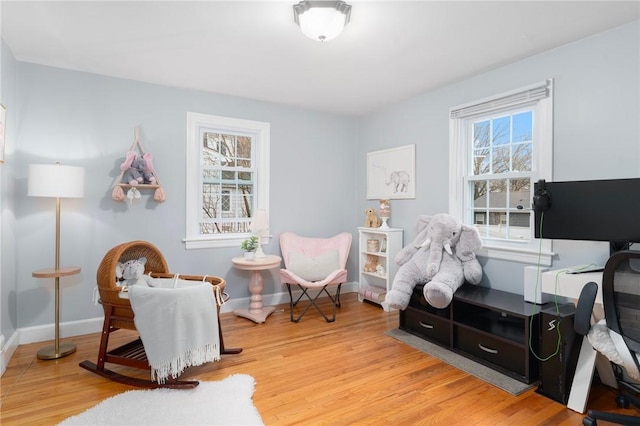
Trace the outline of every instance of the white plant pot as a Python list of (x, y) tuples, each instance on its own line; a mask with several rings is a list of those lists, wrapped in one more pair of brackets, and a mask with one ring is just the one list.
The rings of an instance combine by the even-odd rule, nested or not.
[(255, 252), (251, 252), (245, 251), (244, 254), (244, 258), (247, 259), (252, 259), (254, 258)]

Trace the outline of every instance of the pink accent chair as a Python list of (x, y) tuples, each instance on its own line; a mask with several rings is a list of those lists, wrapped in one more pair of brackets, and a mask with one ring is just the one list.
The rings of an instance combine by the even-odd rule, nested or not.
[[(299, 322), (304, 314), (313, 306), (317, 309), (327, 322), (335, 322), (336, 308), (340, 306), (340, 294), (341, 286), (347, 279), (346, 263), (349, 255), (352, 239), (352, 234), (344, 232), (330, 238), (314, 238), (302, 237), (290, 232), (286, 232), (280, 235), (280, 247), (285, 266), (280, 272), (281, 282), (286, 285), (290, 298), (290, 317), (292, 322)], [(333, 304), (333, 313), (330, 319), (315, 302), (322, 293), (327, 295)], [(309, 303), (298, 316), (294, 318), (294, 309), (304, 296), (308, 297)], [(291, 286), (297, 286), (303, 291), (295, 301)], [(331, 295), (327, 289), (331, 286), (337, 286), (335, 295)]]

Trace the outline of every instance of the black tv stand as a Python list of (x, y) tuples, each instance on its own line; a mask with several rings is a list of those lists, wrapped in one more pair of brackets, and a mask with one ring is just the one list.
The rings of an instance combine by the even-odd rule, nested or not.
[(538, 362), (529, 349), (529, 342), (538, 354), (539, 346), (539, 313), (551, 304), (537, 305), (525, 302), (523, 296), (493, 289), (466, 284), (454, 294), (453, 302), (445, 309), (437, 309), (427, 304), (422, 294), (422, 284), (415, 287), (409, 306), (405, 310), (400, 312), (400, 329), (437, 344), (498, 371), (524, 383), (531, 384), (539, 379)]

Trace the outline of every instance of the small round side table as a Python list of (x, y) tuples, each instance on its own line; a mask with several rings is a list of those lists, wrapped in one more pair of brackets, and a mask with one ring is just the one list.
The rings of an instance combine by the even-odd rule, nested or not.
[(281, 261), (281, 257), (273, 255), (267, 255), (263, 258), (246, 259), (243, 257), (233, 257), (232, 262), (234, 267), (241, 270), (253, 271), (249, 282), (250, 300), (251, 301), (248, 309), (242, 309), (234, 311), (234, 314), (251, 320), (257, 323), (263, 323), (270, 314), (274, 312), (275, 308), (271, 306), (267, 307), (263, 307), (262, 301), (263, 281), (260, 271), (272, 269), (280, 266)]
[(71, 266), (68, 267), (51, 268), (33, 271), (31, 275), (35, 278), (55, 278), (55, 330), (54, 345), (47, 346), (40, 349), (37, 353), (38, 359), (47, 360), (59, 359), (68, 355), (76, 351), (76, 345), (71, 342), (60, 343), (59, 338), (59, 322), (60, 300), (60, 288), (59, 279), (62, 277), (75, 275), (81, 273), (81, 267)]

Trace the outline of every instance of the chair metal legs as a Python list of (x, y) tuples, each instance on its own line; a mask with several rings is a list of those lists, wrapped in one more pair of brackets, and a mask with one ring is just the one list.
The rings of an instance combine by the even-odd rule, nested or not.
[[(599, 420), (622, 425), (640, 425), (640, 416), (620, 413), (614, 413), (592, 410), (588, 410), (587, 414), (583, 419), (582, 425), (587, 426), (597, 426), (597, 420)], [(633, 395), (629, 391), (622, 390), (616, 398), (616, 404), (622, 408), (627, 408), (631, 405), (638, 409), (640, 408), (640, 400)], [(624, 382), (619, 382), (620, 385), (624, 387), (628, 387), (635, 390), (634, 386), (630, 386)]]
[(593, 426), (597, 425), (597, 420), (600, 420), (612, 423), (629, 426), (632, 425), (640, 425), (640, 419), (636, 416), (622, 414), (616, 413), (610, 413), (606, 412), (596, 411), (589, 410), (586, 417), (584, 418), (582, 424), (585, 426)]
[[(291, 288), (292, 284), (286, 283), (290, 298), (290, 318), (292, 322), (299, 322), (309, 309), (313, 306), (318, 310), (325, 320), (327, 322), (334, 322), (336, 317), (336, 307), (340, 307), (340, 300), (339, 300), (341, 288), (341, 284), (337, 285), (336, 294), (333, 296), (329, 293), (326, 285), (314, 296), (309, 294), (309, 288), (299, 286), (303, 293), (294, 301), (294, 297)], [(323, 294), (323, 293), (327, 295), (332, 303), (332, 317), (330, 318), (323, 312), (316, 302), (319, 296)], [(309, 302), (302, 312), (298, 317), (294, 317), (294, 309), (303, 297), (306, 296)]]

